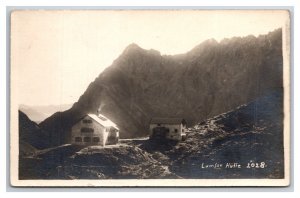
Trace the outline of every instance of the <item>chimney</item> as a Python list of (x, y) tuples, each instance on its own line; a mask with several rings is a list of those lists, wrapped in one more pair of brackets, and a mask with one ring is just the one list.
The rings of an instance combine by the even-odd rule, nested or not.
[(98, 117), (101, 113), (102, 108), (106, 105), (103, 103), (101, 103), (98, 108), (97, 111), (97, 115)]

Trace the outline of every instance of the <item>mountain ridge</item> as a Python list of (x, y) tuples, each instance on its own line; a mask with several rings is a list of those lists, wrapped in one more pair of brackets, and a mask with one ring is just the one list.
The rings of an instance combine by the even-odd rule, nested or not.
[(157, 50), (145, 50), (135, 44), (129, 45), (120, 56), (93, 81), (75, 104), (69, 110), (55, 114), (40, 123), (40, 127), (49, 132), (53, 146), (69, 142), (70, 128), (78, 118), (87, 113), (97, 113), (98, 108), (102, 107), (100, 112), (117, 124), (121, 130), (119, 135), (123, 138), (147, 136), (149, 120), (153, 117), (163, 117), (176, 116), (185, 118), (190, 126), (200, 121), (231, 109), (248, 102), (268, 91), (282, 86), (282, 34), (280, 28), (268, 34), (255, 37), (234, 38), (216, 43), (210, 41), (196, 47), (184, 54), (171, 56), (161, 55)]
[(53, 114), (60, 111), (64, 111), (70, 108), (71, 108), (72, 105), (70, 104), (50, 105), (30, 105), (20, 104), (19, 106), (19, 110), (20, 110), (26, 114), (31, 120), (37, 123), (39, 123), (49, 117)]

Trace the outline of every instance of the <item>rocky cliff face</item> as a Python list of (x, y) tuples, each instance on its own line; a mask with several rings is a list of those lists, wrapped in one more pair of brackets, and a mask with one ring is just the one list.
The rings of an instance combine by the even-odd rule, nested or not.
[(52, 145), (60, 145), (69, 141), (70, 128), (77, 119), (88, 113), (96, 113), (98, 108), (102, 107), (100, 112), (119, 125), (121, 138), (147, 136), (149, 123), (151, 117), (184, 117), (190, 126), (200, 121), (227, 111), (246, 103), (266, 92), (275, 88), (282, 87), (282, 39), (281, 28), (268, 34), (257, 37), (251, 36), (240, 38), (225, 39), (219, 43), (213, 40), (207, 40), (185, 54), (170, 56), (163, 56), (156, 50), (145, 50), (134, 44), (129, 45), (117, 59), (91, 83), (85, 92), (73, 106), (70, 110), (55, 114), (44, 121), (39, 125), (49, 133)]

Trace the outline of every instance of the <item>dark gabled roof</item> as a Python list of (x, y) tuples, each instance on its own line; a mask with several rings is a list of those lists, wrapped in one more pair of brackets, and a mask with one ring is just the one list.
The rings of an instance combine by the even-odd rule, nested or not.
[(150, 122), (150, 124), (181, 124), (186, 125), (186, 121), (182, 118), (152, 118)]

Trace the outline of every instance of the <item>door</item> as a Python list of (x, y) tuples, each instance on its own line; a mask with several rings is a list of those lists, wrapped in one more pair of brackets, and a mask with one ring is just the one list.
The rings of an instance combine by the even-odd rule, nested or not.
[(165, 127), (155, 127), (154, 129), (153, 127), (153, 132), (151, 138), (158, 139), (164, 139), (168, 136), (169, 132), (169, 129)]

